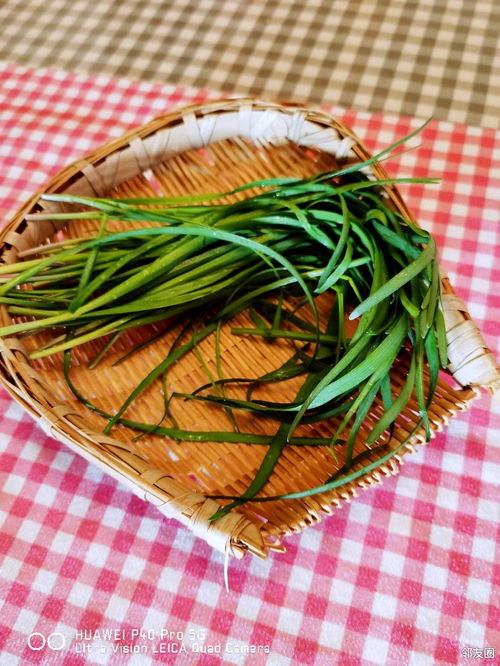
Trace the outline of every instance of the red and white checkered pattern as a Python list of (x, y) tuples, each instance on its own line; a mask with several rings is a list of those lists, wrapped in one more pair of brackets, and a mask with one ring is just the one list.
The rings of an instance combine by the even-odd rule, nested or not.
[[(431, 666), (437, 664), (495, 663), (500, 650), (497, 587), (499, 569), (495, 551), (498, 510), (498, 456), (500, 421), (486, 397), (407, 461), (400, 475), (365, 493), (323, 523), (287, 540), (287, 552), (262, 562), (250, 557), (230, 563), (230, 594), (223, 589), (223, 557), (182, 527), (167, 519), (41, 431), (4, 392), (0, 393), (0, 604), (0, 664), (133, 664), (272, 664)], [(168, 86), (70, 74), (52, 70), (32, 71), (0, 64), (0, 193), (6, 217), (63, 165), (109, 139), (165, 110), (209, 97), (209, 93)], [(403, 191), (424, 226), (435, 233), (448, 274), (498, 354), (500, 260), (498, 219), (499, 187), (500, 134), (492, 130), (434, 122), (419, 136), (423, 147), (391, 162), (392, 175), (440, 176), (441, 186), (404, 185)], [(334, 109), (335, 114), (358, 131), (372, 149), (384, 147), (418, 125), (417, 120)], [(199, 655), (191, 652), (192, 636), (205, 631), (205, 646), (220, 647), (221, 653)], [(121, 642), (101, 637), (90, 642), (76, 632), (84, 630), (120, 630)], [(31, 649), (28, 640), (35, 631), (50, 639), (52, 645), (63, 650)], [(184, 632), (185, 653), (158, 652), (179, 647), (180, 640), (161, 638), (161, 632)], [(269, 646), (270, 654), (240, 654), (239, 645)], [(120, 648), (131, 643), (144, 653), (125, 653)], [(32, 647), (40, 647), (44, 638), (37, 634), (30, 639)], [(134, 629), (153, 632), (148, 636), (130, 638)]]

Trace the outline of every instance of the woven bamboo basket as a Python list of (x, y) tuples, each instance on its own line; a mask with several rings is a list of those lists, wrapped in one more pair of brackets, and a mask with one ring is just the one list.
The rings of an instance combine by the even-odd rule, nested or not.
[[(304, 176), (370, 157), (368, 151), (350, 129), (324, 112), (293, 104), (276, 104), (249, 99), (230, 99), (192, 106), (164, 115), (108, 143), (62, 170), (20, 209), (1, 234), (1, 260), (6, 264), (37, 253), (37, 247), (51, 240), (93, 233), (97, 226), (90, 221), (58, 222), (27, 220), (25, 216), (41, 211), (61, 212), (65, 206), (40, 200), (42, 192), (63, 192), (91, 196), (135, 197), (227, 191), (249, 181), (275, 176)], [(346, 500), (397, 471), (403, 453), (374, 472), (333, 491), (298, 500), (248, 504), (212, 524), (208, 519), (219, 505), (205, 494), (242, 494), (255, 474), (266, 448), (242, 444), (178, 442), (150, 435), (133, 442), (135, 433), (122, 426), (114, 428), (112, 437), (101, 434), (105, 422), (76, 401), (63, 379), (61, 354), (30, 362), (27, 355), (34, 344), (46, 341), (47, 332), (30, 338), (11, 337), (0, 341), (0, 377), (7, 390), (51, 435), (128, 486), (142, 498), (155, 504), (166, 517), (176, 518), (217, 549), (240, 558), (248, 551), (263, 558), (272, 550), (282, 550), (282, 538), (317, 522)], [(461, 300), (455, 294), (446, 276), (442, 278), (443, 300), (449, 345), (449, 376), (441, 378), (429, 416), (433, 431), (441, 429), (458, 411), (466, 409), (482, 388), (498, 389), (500, 372)], [(111, 363), (130, 345), (144, 340), (145, 329), (134, 329), (118, 341), (116, 347), (97, 368), (88, 371), (87, 364), (99, 347), (97, 342), (78, 347), (74, 353), (74, 380), (98, 406), (110, 413), (119, 406), (141, 378), (161, 361), (168, 339), (160, 340), (141, 354), (114, 368)], [(321, 447), (289, 447), (285, 449), (264, 492), (272, 496), (317, 486), (337, 470), (330, 454)], [(223, 364), (228, 376), (259, 376), (288, 358), (288, 352), (278, 344), (230, 335), (229, 328), (222, 330)], [(177, 414), (181, 427), (204, 430), (220, 430), (223, 415), (203, 402), (182, 403)], [(195, 355), (189, 353), (173, 370), (170, 380), (174, 389), (187, 392), (207, 381)], [(163, 409), (160, 392), (153, 387), (130, 408), (131, 418), (154, 423)], [(411, 431), (419, 416), (416, 400), (410, 400), (391, 440), (395, 448)], [(414, 219), (395, 186), (385, 188), (393, 207), (409, 218)], [(332, 422), (303, 427), (309, 436), (327, 436), (332, 430)], [(377, 418), (377, 408), (366, 419), (356, 451), (363, 451), (363, 437)], [(407, 366), (402, 358), (393, 375), (394, 387), (403, 382)], [(424, 441), (424, 433), (418, 430), (404, 449), (407, 454)], [(244, 429), (263, 434), (267, 425), (246, 420)], [(213, 353), (213, 339), (201, 342), (203, 355)], [(370, 169), (380, 179), (388, 176), (378, 163)], [(1, 325), (11, 323), (3, 305), (0, 309)], [(238, 326), (249, 326), (245, 313), (238, 316)]]

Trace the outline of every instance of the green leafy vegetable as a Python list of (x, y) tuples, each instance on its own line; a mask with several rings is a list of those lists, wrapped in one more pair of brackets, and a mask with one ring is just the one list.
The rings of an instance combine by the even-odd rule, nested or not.
[[(30, 354), (33, 360), (64, 351), (64, 374), (69, 387), (78, 400), (105, 419), (104, 433), (121, 423), (143, 435), (148, 433), (183, 441), (240, 443), (269, 447), (254, 478), (241, 496), (215, 495), (230, 501), (211, 518), (216, 519), (244, 503), (305, 497), (337, 487), (372, 470), (398, 452), (411, 435), (395, 448), (389, 445), (392, 432), (413, 394), (418, 408), (418, 423), (430, 438), (429, 408), (436, 388), (439, 368), (446, 364), (446, 341), (440, 302), (440, 282), (436, 246), (431, 236), (390, 208), (382, 189), (400, 180), (369, 181), (360, 170), (376, 159), (305, 179), (277, 178), (249, 183), (232, 192), (243, 192), (250, 187), (264, 188), (262, 193), (231, 204), (216, 203), (225, 193), (172, 198), (96, 199), (66, 195), (46, 195), (48, 199), (87, 207), (83, 212), (37, 215), (38, 219), (101, 219), (96, 238), (77, 238), (41, 247), (39, 257), (0, 267), (0, 301), (16, 321), (0, 329), (0, 336), (31, 335), (50, 327), (62, 330)], [(81, 344), (110, 335), (89, 367), (97, 366), (126, 329), (166, 321), (165, 328), (123, 355), (116, 364), (159, 341), (180, 322), (187, 322), (159, 365), (137, 381), (137, 385), (111, 415), (83, 396), (71, 377), (71, 349)], [(339, 472), (316, 487), (276, 497), (260, 496), (286, 446), (328, 446), (344, 453)], [(223, 377), (221, 327), (246, 309), (254, 327), (231, 327), (232, 335), (287, 341), (292, 351), (288, 360), (260, 377)], [(170, 409), (173, 400), (202, 401), (224, 411), (233, 427), (232, 431), (203, 432), (179, 429)], [(209, 380), (189, 393), (168, 395), (166, 377), (170, 367), (193, 350)], [(156, 382), (161, 383), (164, 408), (156, 423), (142, 423), (126, 418), (129, 407)], [(301, 385), (292, 401), (276, 402), (254, 398), (257, 387), (301, 377)], [(276, 421), (276, 431), (265, 436), (238, 431), (237, 410)], [(332, 437), (300, 437), (295, 432), (298, 426), (328, 420), (332, 426)], [(203, 357), (198, 343), (212, 334), (215, 338), (215, 375)], [(116, 233), (109, 230), (111, 221), (148, 222), (150, 226)], [(408, 367), (402, 387), (393, 385), (392, 372), (401, 359), (407, 359)], [(326, 326), (321, 324), (316, 299), (331, 296)], [(363, 430), (367, 416), (376, 410), (380, 416), (368, 434)], [(231, 385), (246, 385), (246, 399), (231, 397)], [(361, 437), (366, 447), (360, 454), (355, 448)]]

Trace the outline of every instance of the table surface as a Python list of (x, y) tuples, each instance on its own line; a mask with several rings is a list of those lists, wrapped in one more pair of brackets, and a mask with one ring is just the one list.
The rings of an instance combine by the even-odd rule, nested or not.
[[(230, 593), (223, 588), (223, 556), (136, 497), (43, 432), (5, 392), (0, 392), (0, 664), (19, 664), (213, 664), (424, 665), (495, 662), (500, 648), (498, 629), (498, 560), (495, 556), (498, 510), (498, 458), (500, 419), (486, 396), (407, 460), (399, 475), (364, 493), (323, 522), (286, 540), (287, 551), (262, 561), (249, 557), (229, 563)], [(0, 195), (3, 220), (62, 166), (109, 139), (165, 110), (212, 97), (213, 93), (172, 86), (0, 64)], [(435, 234), (449, 276), (498, 356), (500, 253), (498, 228), (500, 132), (434, 120), (420, 136), (422, 146), (387, 165), (393, 176), (440, 176), (441, 186), (405, 185), (402, 192), (424, 226)], [(416, 119), (334, 108), (334, 114), (353, 127), (372, 149), (384, 147), (420, 124)], [(204, 646), (222, 653), (193, 655), (192, 649), (205, 635)], [(240, 647), (263, 646), (260, 653), (243, 654)], [(133, 642), (141, 652), (132, 655), (122, 649)], [(188, 653), (160, 652), (183, 644)], [(161, 638), (161, 632), (180, 632), (177, 638)], [(52, 647), (36, 650), (47, 637)], [(150, 632), (133, 639), (135, 629)], [(83, 630), (102, 632), (89, 638)], [(118, 636), (102, 633), (118, 629)]]
[(50, 0), (2, 0), (0, 7), (0, 58), (25, 65), (54, 66), (67, 70), (118, 76), (284, 99), (341, 104), (347, 108), (422, 116), (499, 128), (500, 84), (500, 3), (496, 0), (258, 0), (177, 0), (171, 3), (164, 0)]

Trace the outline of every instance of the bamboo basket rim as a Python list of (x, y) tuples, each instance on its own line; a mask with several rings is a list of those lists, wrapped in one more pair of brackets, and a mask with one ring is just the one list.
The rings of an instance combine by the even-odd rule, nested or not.
[[(50, 212), (64, 210), (64, 205), (41, 201), (41, 193), (66, 192), (90, 196), (104, 196), (120, 184), (167, 163), (176, 156), (239, 137), (272, 153), (277, 147), (292, 144), (333, 156), (338, 160), (353, 159), (363, 160), (372, 155), (353, 131), (324, 111), (289, 102), (276, 103), (247, 98), (231, 98), (192, 105), (162, 115), (108, 142), (62, 169), (21, 207), (0, 235), (0, 259), (6, 263), (15, 262), (18, 252), (39, 245), (45, 239), (61, 230), (64, 224), (51, 221), (34, 221), (26, 217), (39, 211)], [(300, 530), (331, 512), (331, 508), (355, 496), (358, 490), (379, 482), (382, 477), (396, 473), (405, 453), (412, 452), (424, 439), (422, 432), (417, 432), (403, 452), (375, 471), (345, 486), (340, 493), (326, 493), (306, 520), (301, 515), (284, 530), (274, 530), (236, 511), (213, 524), (208, 521), (218, 505), (201, 493), (185, 487), (163, 469), (158, 469), (125, 442), (102, 434), (88, 424), (81, 413), (54, 398), (52, 389), (28, 360), (25, 346), (18, 337), (0, 339), (0, 381), (9, 392), (49, 433), (126, 485), (141, 497), (155, 504), (164, 515), (178, 519), (215, 548), (240, 558), (247, 552), (264, 558), (272, 550), (283, 550), (280, 539), (287, 533)], [(495, 393), (500, 385), (500, 370), (462, 301), (455, 293), (447, 277), (442, 275), (443, 306), (448, 336), (450, 373), (462, 388), (450, 391), (447, 404), (434, 418), (433, 431), (440, 429), (456, 412), (467, 408), (483, 387)], [(385, 186), (390, 201), (402, 214), (416, 222), (396, 187)], [(369, 171), (379, 178), (388, 177), (383, 167), (375, 162)], [(10, 321), (4, 306), (0, 306), (0, 321)]]

